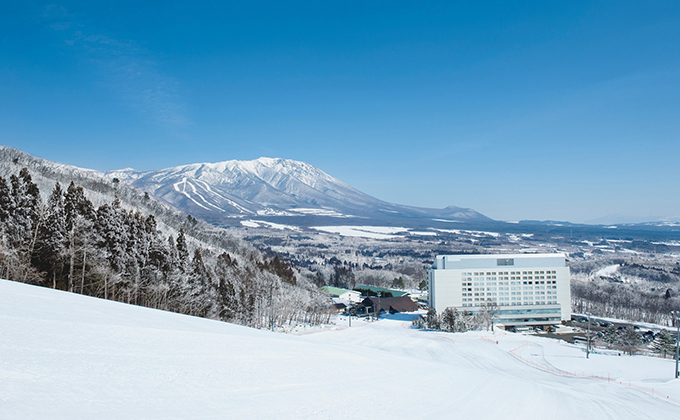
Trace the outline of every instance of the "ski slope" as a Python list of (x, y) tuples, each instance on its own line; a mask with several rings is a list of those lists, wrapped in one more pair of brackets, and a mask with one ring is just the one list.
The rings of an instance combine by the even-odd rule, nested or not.
[[(596, 354), (587, 360), (580, 348), (543, 338), (511, 334), (472, 333), (450, 334), (412, 330), (407, 316), (299, 335), (273, 333), (0, 280), (0, 419), (343, 419), (347, 418), (396, 419), (644, 419), (676, 418), (680, 412), (680, 381), (671, 379), (674, 361), (654, 358)], [(599, 375), (600, 379), (580, 375)]]

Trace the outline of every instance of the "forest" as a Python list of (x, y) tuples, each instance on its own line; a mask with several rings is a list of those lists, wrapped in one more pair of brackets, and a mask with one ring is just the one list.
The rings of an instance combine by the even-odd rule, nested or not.
[(154, 215), (125, 207), (117, 197), (111, 202), (95, 206), (86, 196), (84, 189), (72, 182), (65, 188), (58, 181), (46, 200), (42, 200), (40, 190), (26, 167), (6, 179), (0, 176), (0, 278), (53, 288), (111, 300), (227, 321), (260, 328), (277, 328), (298, 323), (319, 323), (328, 318), (327, 304), (313, 284), (298, 276), (292, 267), (275, 256), (268, 256), (231, 238), (219, 240), (189, 215), (176, 230), (177, 234), (163, 234)]

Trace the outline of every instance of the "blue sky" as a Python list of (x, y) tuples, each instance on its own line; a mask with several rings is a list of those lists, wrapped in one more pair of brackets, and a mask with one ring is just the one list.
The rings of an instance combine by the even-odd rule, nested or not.
[(108, 2), (6, 2), (0, 17), (0, 143), (62, 163), (103, 170), (130, 167), (147, 170), (197, 162), (279, 157), (305, 161), (373, 196), (396, 203), (439, 208), (449, 205), (470, 207), (498, 220), (545, 219), (581, 222), (612, 214), (641, 218), (680, 216), (680, 2), (587, 2), (505, 1), (379, 2), (346, 0), (321, 2)]

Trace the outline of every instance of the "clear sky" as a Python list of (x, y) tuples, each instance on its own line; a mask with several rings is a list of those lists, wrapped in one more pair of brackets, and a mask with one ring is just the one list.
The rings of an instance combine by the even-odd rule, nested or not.
[(101, 0), (85, 2), (4, 1), (0, 18), (0, 142), (58, 162), (102, 170), (130, 167), (147, 170), (198, 162), (277, 157), (306, 161), (364, 192), (390, 202), (440, 208), (449, 205), (470, 207), (498, 220), (545, 219), (582, 222), (613, 214), (644, 218), (680, 216), (680, 1), (520, 1), (280, 1), (130, 2)]

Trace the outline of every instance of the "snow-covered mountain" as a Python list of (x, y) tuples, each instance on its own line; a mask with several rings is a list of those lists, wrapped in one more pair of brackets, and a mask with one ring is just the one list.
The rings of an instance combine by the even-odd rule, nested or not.
[(363, 193), (307, 163), (285, 159), (265, 157), (250, 161), (233, 160), (216, 163), (198, 163), (153, 171), (143, 172), (128, 169), (106, 172), (107, 176), (129, 183), (197, 217), (219, 223), (237, 217), (266, 216), (270, 217), (317, 216), (340, 218), (356, 217), (365, 219), (404, 218), (439, 218), (460, 221), (491, 221), (486, 217), (474, 210), (450, 206), (444, 209), (431, 209), (399, 205), (386, 202)]

